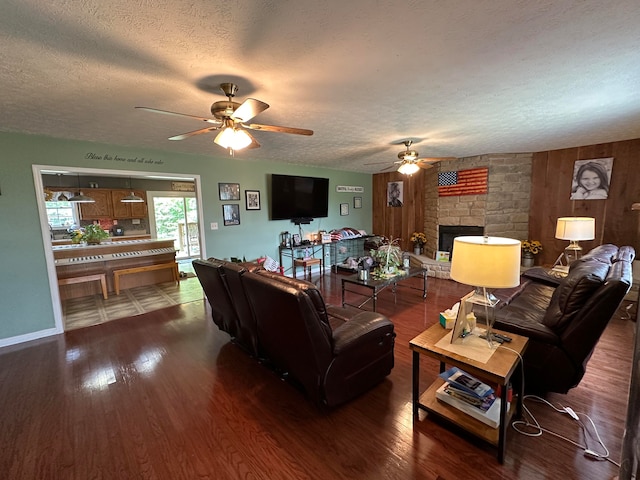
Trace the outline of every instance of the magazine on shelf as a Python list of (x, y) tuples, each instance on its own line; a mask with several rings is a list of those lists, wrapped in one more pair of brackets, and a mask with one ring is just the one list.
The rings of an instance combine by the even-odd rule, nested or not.
[(464, 391), (457, 388), (451, 384), (445, 384), (445, 391), (450, 395), (455, 398), (465, 402), (474, 407), (484, 412), (485, 412), (491, 407), (494, 402), (496, 398), (496, 394), (490, 394), (483, 398), (479, 398)]
[(494, 393), (493, 388), (465, 372), (456, 367), (451, 367), (450, 369), (440, 374), (440, 377), (448, 383), (453, 385), (456, 388), (474, 396), (480, 399), (484, 398)]
[(488, 410), (484, 411), (466, 402), (447, 393), (448, 384), (446, 382), (436, 390), (436, 398), (441, 401), (472, 417), (490, 427), (494, 428), (498, 428), (500, 424), (500, 412), (501, 398), (495, 398)]

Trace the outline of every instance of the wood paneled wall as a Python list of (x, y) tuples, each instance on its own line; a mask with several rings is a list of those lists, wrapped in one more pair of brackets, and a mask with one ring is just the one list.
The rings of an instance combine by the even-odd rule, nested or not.
[[(640, 139), (631, 140), (534, 153), (532, 171), (532, 184), (529, 229), (531, 238), (540, 240), (545, 248), (537, 262), (543, 264), (553, 263), (569, 242), (555, 239), (555, 227), (557, 218), (565, 216), (581, 216), (594, 217), (596, 221), (596, 240), (580, 242), (585, 251), (605, 242), (620, 245), (632, 245), (640, 254), (640, 212), (631, 210), (631, 204), (640, 201), (640, 175), (637, 170), (640, 165)], [(607, 200), (570, 200), (571, 187), (575, 160), (614, 157), (610, 190)]]
[[(424, 231), (424, 171), (421, 170), (412, 176), (406, 176), (395, 171), (388, 173), (373, 175), (373, 233), (395, 239), (400, 238), (400, 245), (403, 250), (409, 251), (413, 249), (413, 245), (409, 240), (414, 231)], [(403, 207), (390, 207), (387, 203), (387, 190), (388, 182), (402, 181), (404, 193)]]
[[(640, 201), (640, 139), (615, 142), (533, 153), (532, 169), (531, 202), (529, 213), (529, 238), (541, 241), (545, 249), (537, 259), (536, 264), (552, 264), (569, 243), (555, 238), (556, 218), (564, 216), (587, 216), (596, 218), (596, 240), (580, 243), (586, 251), (602, 243), (612, 243), (618, 245), (632, 245), (640, 254), (640, 211), (631, 211), (631, 204)], [(373, 233), (395, 238), (402, 238), (401, 245), (404, 250), (412, 250), (412, 245), (409, 239), (413, 231), (423, 231), (425, 219), (424, 174), (422, 170), (410, 178), (396, 172), (373, 175)], [(614, 156), (610, 193), (607, 200), (570, 200), (574, 161)], [(387, 184), (392, 181), (404, 181), (404, 207), (396, 208), (387, 206)]]

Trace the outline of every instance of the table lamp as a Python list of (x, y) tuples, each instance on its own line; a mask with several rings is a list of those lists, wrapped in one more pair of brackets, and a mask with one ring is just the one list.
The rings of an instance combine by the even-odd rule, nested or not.
[(580, 258), (582, 251), (582, 247), (577, 243), (581, 240), (593, 240), (595, 237), (595, 218), (587, 217), (562, 217), (557, 219), (555, 238), (563, 240), (569, 240), (570, 243), (556, 261), (558, 265), (563, 255), (568, 265), (572, 262)]
[(454, 239), (450, 275), (452, 279), (458, 282), (475, 287), (475, 292), (467, 301), (471, 303), (484, 306), (487, 326), (486, 336), (490, 347), (494, 347), (491, 331), (495, 317), (493, 309), (499, 300), (487, 289), (504, 288), (511, 288), (519, 285), (520, 279), (521, 241), (502, 237), (476, 236), (459, 236)]

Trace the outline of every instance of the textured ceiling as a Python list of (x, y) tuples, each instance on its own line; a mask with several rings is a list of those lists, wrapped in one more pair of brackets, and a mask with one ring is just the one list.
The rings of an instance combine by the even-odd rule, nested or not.
[(238, 152), (237, 157), (303, 164), (372, 173), (388, 165), (364, 166), (375, 161), (392, 163), (403, 147), (397, 144), (410, 137), (421, 156), (469, 156), (487, 153), (539, 151), (640, 137), (640, 2), (636, 0), (536, 0), (303, 1), (206, 0), (3, 0), (0, 9), (0, 130), (33, 133), (57, 137), (226, 157), (226, 152), (212, 142), (215, 132), (171, 142), (166, 138), (206, 126), (193, 119), (155, 114), (133, 108), (143, 106), (209, 117), (211, 103), (225, 99), (217, 85), (230, 80), (239, 85), (238, 100), (251, 96), (272, 105), (253, 122), (313, 129), (313, 137), (267, 132), (254, 132), (262, 148)]

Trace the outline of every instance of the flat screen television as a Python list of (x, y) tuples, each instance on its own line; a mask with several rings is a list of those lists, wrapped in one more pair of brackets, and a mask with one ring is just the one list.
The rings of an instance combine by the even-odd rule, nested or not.
[(309, 223), (313, 218), (328, 217), (329, 178), (324, 178), (271, 174), (271, 220), (278, 220), (289, 219), (297, 223)]

